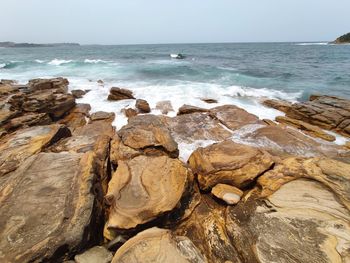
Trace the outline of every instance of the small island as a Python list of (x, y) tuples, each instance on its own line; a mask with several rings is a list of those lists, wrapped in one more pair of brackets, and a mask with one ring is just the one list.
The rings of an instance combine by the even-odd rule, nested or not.
[(350, 33), (346, 33), (348, 34), (345, 34), (339, 37), (333, 42), (331, 43), (336, 44), (349, 44), (350, 42)]
[(73, 46), (80, 46), (80, 44), (76, 43), (61, 43), (43, 44), (25, 43), (18, 43), (12, 42), (6, 41), (8, 42), (0, 42), (0, 47), (7, 48), (22, 48), (41, 47), (56, 47)]

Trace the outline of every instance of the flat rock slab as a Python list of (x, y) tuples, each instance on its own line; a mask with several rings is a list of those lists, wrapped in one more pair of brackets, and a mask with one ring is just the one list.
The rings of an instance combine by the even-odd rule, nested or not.
[(118, 162), (118, 167), (109, 183), (106, 198), (111, 207), (108, 221), (106, 225), (106, 229), (129, 229), (134, 228), (138, 225), (146, 223), (165, 213), (174, 209), (179, 202), (184, 192), (190, 171), (178, 160), (169, 158), (168, 156), (154, 157), (138, 156), (131, 160)]
[(14, 133), (9, 135), (2, 138), (0, 142), (0, 177), (14, 170), (25, 160), (29, 157), (39, 152), (43, 149), (58, 141), (59, 139), (70, 136), (70, 131), (65, 126), (61, 125), (53, 124), (54, 125), (42, 126), (38, 126), (20, 130)]
[(74, 258), (76, 263), (110, 263), (113, 257), (113, 254), (105, 248), (101, 246), (97, 246), (88, 250), (81, 254), (75, 256)]
[(0, 178), (0, 214), (5, 216), (0, 216), (0, 262), (32, 262), (53, 261), (84, 247), (91, 237), (96, 238), (98, 234), (92, 234), (93, 211), (95, 198), (92, 192), (94, 177), (92, 163), (93, 157), (91, 153), (84, 154), (62, 153), (40, 153), (29, 158), (15, 171), (5, 176)]
[(134, 237), (126, 242), (117, 252), (114, 257), (112, 263), (136, 263), (147, 262), (162, 263), (166, 262), (189, 263), (201, 263), (208, 262), (204, 256), (199, 251), (189, 238), (182, 236), (177, 236), (173, 234), (168, 230), (156, 228), (150, 228), (138, 234)]
[(201, 189), (205, 190), (209, 189), (219, 183), (227, 184), (238, 187), (238, 188), (247, 186), (250, 183), (258, 176), (270, 168), (273, 164), (271, 156), (266, 152), (246, 145), (238, 144), (228, 140), (220, 143), (214, 144), (204, 148), (199, 148), (193, 152), (189, 159), (189, 164), (194, 173), (198, 174), (198, 181)]

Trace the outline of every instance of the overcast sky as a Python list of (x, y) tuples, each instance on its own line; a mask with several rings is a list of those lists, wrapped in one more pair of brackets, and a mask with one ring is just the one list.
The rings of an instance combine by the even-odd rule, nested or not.
[(84, 44), (131, 44), (154, 43), (240, 42), (306, 41), (322, 41), (333, 40), (338, 36), (350, 31), (350, 0), (171, 0), (40, 0), (0, 0), (1, 19), (0, 34), (0, 41), (31, 42), (41, 43), (56, 42), (78, 42)]

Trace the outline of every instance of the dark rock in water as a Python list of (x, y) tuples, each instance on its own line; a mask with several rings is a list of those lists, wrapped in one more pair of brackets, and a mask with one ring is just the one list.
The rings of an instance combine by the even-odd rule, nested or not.
[(134, 109), (130, 108), (127, 108), (122, 110), (127, 118), (130, 118), (135, 116), (139, 113)]
[(197, 112), (208, 112), (208, 110), (203, 108), (198, 107), (189, 105), (184, 105), (180, 107), (178, 111), (177, 115), (189, 114)]
[(201, 98), (201, 100), (209, 104), (217, 103), (219, 102), (215, 99), (205, 98)]
[(113, 100), (115, 101), (129, 99), (135, 99), (131, 90), (121, 88), (113, 87), (110, 89), (110, 93), (108, 97), (108, 100)]
[(345, 44), (350, 43), (350, 33), (346, 33), (348, 34), (345, 34), (339, 37), (333, 42), (331, 43), (338, 44)]
[(71, 90), (71, 92), (75, 99), (76, 98), (82, 98), (86, 93), (86, 91), (78, 89), (79, 90)]
[(102, 80), (98, 80), (97, 83), (100, 84), (104, 84), (104, 81)]
[(149, 113), (151, 110), (149, 105), (147, 101), (142, 99), (137, 99), (135, 105), (138, 110), (142, 113)]

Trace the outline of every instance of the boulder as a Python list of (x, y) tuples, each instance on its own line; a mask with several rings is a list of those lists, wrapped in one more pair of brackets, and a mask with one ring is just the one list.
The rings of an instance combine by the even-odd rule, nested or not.
[(124, 112), (124, 115), (128, 118), (130, 118), (135, 116), (139, 113), (134, 109), (130, 108), (125, 108), (127, 109), (123, 109), (122, 112)]
[(166, 115), (170, 112), (175, 110), (173, 108), (171, 102), (172, 101), (167, 100), (165, 101), (161, 101), (157, 102), (156, 107), (156, 109), (161, 111), (162, 114)]
[(277, 122), (289, 125), (297, 128), (305, 132), (309, 135), (326, 140), (327, 141), (334, 141), (336, 140), (335, 136), (329, 134), (325, 132), (320, 128), (314, 125), (309, 124), (303, 121), (298, 120), (294, 119), (284, 116), (279, 116), (275, 118)]
[(70, 110), (70, 111), (63, 119), (59, 120), (59, 123), (64, 124), (68, 126), (72, 132), (77, 128), (84, 126), (87, 124), (87, 120), (89, 116), (89, 111), (91, 110), (91, 106), (88, 104), (76, 104), (76, 106)]
[(93, 121), (103, 120), (107, 120), (111, 122), (113, 122), (115, 118), (115, 113), (111, 112), (108, 112), (99, 111), (92, 113), (90, 116), (90, 120)]
[(69, 129), (62, 125), (52, 124), (54, 125), (32, 127), (25, 129), (19, 130), (16, 132), (3, 137), (0, 141), (0, 178), (10, 172), (15, 170), (24, 161), (31, 156), (43, 150), (44, 148), (49, 146), (56, 142), (62, 138), (67, 137), (71, 135)]
[(101, 246), (96, 246), (80, 254), (75, 256), (74, 258), (76, 263), (108, 263), (112, 262), (113, 254), (105, 248)]
[(199, 148), (193, 152), (188, 161), (192, 170), (198, 177), (198, 181), (201, 189), (207, 190), (220, 183), (227, 184), (240, 188), (246, 187), (251, 183), (260, 175), (270, 168), (274, 163), (270, 155), (264, 151), (246, 145), (238, 144), (228, 140), (211, 145), (205, 148)]
[(82, 98), (86, 93), (86, 91), (78, 89), (76, 90), (71, 90), (71, 94), (72, 94), (74, 98), (79, 99), (77, 98)]
[(178, 156), (178, 148), (177, 144), (174, 140), (169, 131), (162, 121), (160, 117), (153, 115), (144, 115), (142, 116), (136, 116), (129, 119), (128, 124), (121, 128), (118, 133), (124, 145), (128, 146), (136, 150), (139, 150), (147, 148), (155, 148), (163, 150), (171, 156), (176, 157)]
[(54, 78), (50, 79), (33, 79), (28, 82), (28, 86), (29, 88), (32, 92), (36, 91), (49, 90), (55, 90), (60, 93), (66, 93), (68, 92), (68, 88), (69, 82), (67, 79), (63, 78)]
[(178, 160), (170, 158), (166, 156), (156, 157), (138, 156), (130, 160), (124, 161), (118, 161), (118, 167), (111, 180), (108, 186), (108, 192), (105, 198), (107, 202), (111, 207), (106, 229), (105, 235), (108, 239), (112, 234), (107, 232), (116, 229), (131, 229), (141, 224), (144, 224), (174, 209), (179, 202), (184, 192), (190, 171)]
[(142, 99), (137, 99), (135, 105), (138, 110), (142, 113), (149, 113), (151, 110), (149, 105), (147, 101)]
[(154, 227), (146, 230), (138, 234), (126, 242), (116, 253), (111, 263), (149, 262), (160, 263), (167, 262), (190, 263), (201, 263), (208, 262), (204, 256), (199, 251), (189, 238), (182, 236), (176, 236), (171, 231)]
[(226, 127), (231, 130), (235, 130), (249, 124), (265, 124), (261, 121), (260, 121), (258, 117), (245, 111), (245, 110), (233, 105), (226, 105), (222, 106), (216, 107), (210, 110), (210, 114), (211, 116), (219, 121)]
[(262, 102), (263, 105), (269, 107), (269, 108), (273, 108), (282, 112), (286, 113), (292, 105), (292, 103), (284, 100), (268, 99), (264, 100)]
[(51, 123), (52, 121), (48, 114), (44, 113), (29, 113), (22, 116), (14, 118), (10, 120), (3, 126), (7, 131), (11, 131), (15, 130), (19, 128), (24, 128), (32, 126), (41, 125), (47, 125)]
[(186, 105), (181, 106), (178, 111), (177, 115), (189, 114), (197, 112), (208, 112), (208, 110), (206, 109), (194, 106), (188, 105), (184, 104)]
[(115, 133), (115, 129), (112, 125), (110, 120), (98, 120), (90, 123), (86, 125), (74, 129), (73, 135), (82, 136), (91, 136), (106, 135), (110, 137), (111, 138), (113, 137)]
[(5, 216), (0, 217), (0, 258), (2, 262), (61, 262), (93, 243), (99, 241), (101, 237), (99, 230), (96, 226), (97, 220), (100, 216), (96, 207), (96, 199), (93, 193), (95, 177), (92, 165), (93, 157), (91, 153), (82, 154), (64, 153), (39, 153), (22, 162), (17, 170), (0, 178), (0, 213)]
[(228, 204), (230, 205), (237, 204), (240, 200), (243, 195), (243, 192), (239, 189), (235, 187), (229, 185), (223, 184), (217, 184), (212, 188), (211, 193), (216, 197), (223, 200), (224, 201)]
[(209, 104), (217, 103), (219, 102), (215, 99), (205, 98), (201, 98), (201, 100)]
[(131, 99), (135, 99), (131, 90), (121, 88), (113, 87), (110, 89), (110, 93), (108, 97), (108, 100), (118, 101), (119, 100)]

